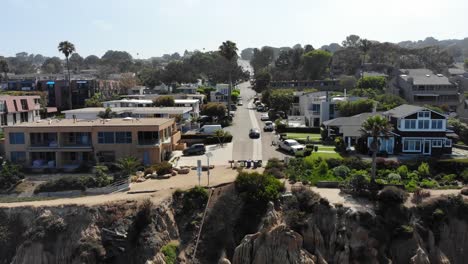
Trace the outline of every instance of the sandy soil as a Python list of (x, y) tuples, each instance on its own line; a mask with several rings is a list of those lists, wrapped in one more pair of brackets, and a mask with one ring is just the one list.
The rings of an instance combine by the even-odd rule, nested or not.
[[(129, 192), (122, 192), (105, 195), (87, 196), (71, 198), (63, 198), (50, 200), (10, 203), (6, 203), (0, 204), (0, 207), (39, 206), (44, 206), (77, 205), (94, 205), (117, 201), (130, 201), (150, 198), (155, 204), (169, 198), (175, 189), (180, 189), (185, 190), (198, 185), (198, 177), (195, 170), (191, 170), (190, 174), (173, 176), (169, 179), (157, 180), (150, 179), (141, 183), (132, 183), (131, 188)], [(238, 172), (228, 166), (217, 166), (212, 170), (210, 170), (210, 186), (214, 186), (235, 181)], [(200, 184), (204, 186), (208, 185), (207, 172), (202, 172)], [(256, 170), (261, 172), (264, 170), (260, 168)], [(146, 192), (144, 193), (132, 193), (133, 192)], [(251, 169), (250, 171), (255, 171)]]

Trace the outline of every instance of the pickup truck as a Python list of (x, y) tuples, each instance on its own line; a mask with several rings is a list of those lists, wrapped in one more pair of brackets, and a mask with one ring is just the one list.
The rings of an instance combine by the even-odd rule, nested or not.
[(280, 141), (278, 145), (280, 149), (293, 154), (297, 152), (297, 151), (301, 151), (305, 149), (305, 146), (300, 144), (295, 140), (289, 139), (285, 139), (287, 140)]

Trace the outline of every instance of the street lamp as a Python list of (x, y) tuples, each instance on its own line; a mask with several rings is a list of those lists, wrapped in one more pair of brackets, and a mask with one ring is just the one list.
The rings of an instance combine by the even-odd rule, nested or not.
[(207, 158), (207, 172), (208, 186), (209, 186), (210, 170), (210, 166), (209, 159), (214, 155), (210, 152), (208, 152), (205, 154)]

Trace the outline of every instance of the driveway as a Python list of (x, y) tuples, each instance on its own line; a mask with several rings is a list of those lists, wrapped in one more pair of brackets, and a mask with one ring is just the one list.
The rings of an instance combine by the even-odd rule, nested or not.
[[(233, 142), (222, 145), (224, 146), (218, 145), (206, 145), (206, 152), (213, 154), (210, 158), (210, 164), (215, 165), (227, 165), (229, 160), (232, 160)], [(204, 155), (199, 155), (183, 156), (181, 151), (173, 151), (174, 157), (180, 157), (174, 166), (197, 166), (197, 160), (201, 160), (203, 165), (207, 165), (207, 158), (206, 154)]]

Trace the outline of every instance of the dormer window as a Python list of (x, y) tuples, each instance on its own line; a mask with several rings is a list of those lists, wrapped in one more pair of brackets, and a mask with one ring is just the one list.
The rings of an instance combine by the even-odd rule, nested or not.
[(418, 119), (429, 119), (430, 117), (430, 111), (420, 111), (422, 112), (418, 112)]

